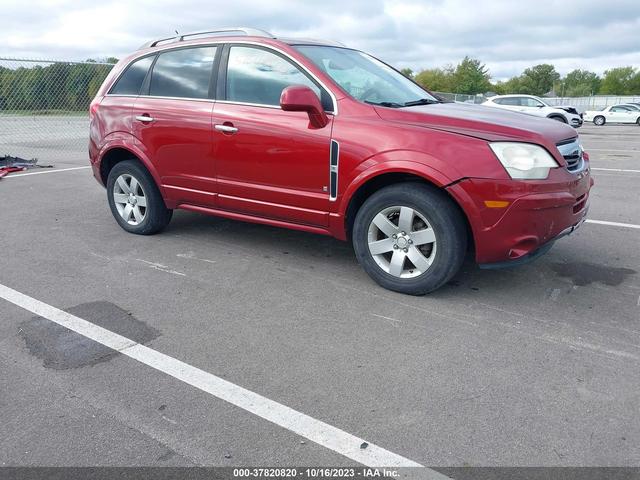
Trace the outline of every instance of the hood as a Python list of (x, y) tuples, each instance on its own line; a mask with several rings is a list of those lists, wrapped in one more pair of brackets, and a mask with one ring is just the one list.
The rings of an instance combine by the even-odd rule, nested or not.
[(577, 133), (572, 127), (557, 121), (506, 110), (479, 105), (451, 103), (436, 104), (399, 108), (392, 108), (376, 107), (376, 111), (381, 118), (390, 121), (399, 122), (471, 136), (489, 141), (509, 140), (520, 141), (525, 141), (547, 145), (551, 147), (564, 140), (577, 137)]

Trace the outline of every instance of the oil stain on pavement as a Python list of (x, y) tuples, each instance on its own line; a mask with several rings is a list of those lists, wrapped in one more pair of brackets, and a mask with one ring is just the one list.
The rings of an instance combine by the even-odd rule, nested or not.
[(571, 263), (555, 263), (550, 266), (558, 276), (569, 278), (575, 286), (585, 286), (595, 282), (599, 282), (606, 285), (612, 286), (616, 286), (620, 284), (629, 276), (637, 273), (637, 271), (628, 268), (612, 267), (602, 265), (578, 262)]
[[(36, 317), (21, 323), (19, 332), (31, 354), (41, 359), (44, 367), (59, 370), (63, 370), (95, 365), (110, 360), (120, 354), (113, 350), (51, 321), (41, 317)], [(111, 331), (117, 333), (142, 344), (147, 343), (160, 336), (160, 331), (133, 317), (130, 313), (114, 304), (107, 302), (99, 301), (79, 305), (65, 311)]]

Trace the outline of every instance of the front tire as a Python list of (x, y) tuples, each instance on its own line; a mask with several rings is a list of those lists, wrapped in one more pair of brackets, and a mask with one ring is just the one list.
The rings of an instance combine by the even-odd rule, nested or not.
[(419, 183), (407, 182), (385, 187), (368, 198), (356, 214), (352, 235), (356, 257), (363, 268), (378, 284), (390, 290), (412, 295), (423, 295), (441, 287), (457, 273), (463, 263), (467, 244), (466, 224), (463, 215), (455, 203), (443, 192), (432, 186)]
[(559, 121), (559, 122), (567, 124), (568, 123), (566, 119), (563, 117), (559, 115), (555, 115), (555, 116), (548, 117), (553, 120)]
[(605, 125), (606, 122), (605, 117), (601, 116), (596, 116), (593, 121), (594, 125), (598, 126), (602, 126)]
[(116, 164), (109, 173), (107, 181), (107, 193), (109, 205), (113, 216), (121, 227), (128, 232), (143, 235), (149, 235), (157, 233), (166, 227), (171, 219), (173, 210), (167, 209), (159, 190), (152, 176), (140, 163), (134, 160), (126, 160)]

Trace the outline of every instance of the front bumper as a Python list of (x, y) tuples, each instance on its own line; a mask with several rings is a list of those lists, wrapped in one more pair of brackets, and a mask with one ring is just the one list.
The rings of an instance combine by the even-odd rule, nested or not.
[[(447, 189), (459, 203), (467, 215), (473, 233), (477, 264), (501, 264), (512, 262), (523, 263), (526, 259), (537, 259), (539, 250), (561, 237), (573, 232), (585, 219), (589, 205), (589, 192), (593, 182), (590, 176), (587, 160), (584, 170), (576, 174), (571, 173), (564, 168), (558, 168), (551, 171), (548, 179), (540, 181), (491, 180), (487, 179), (466, 179), (451, 186)], [(497, 201), (508, 202), (508, 206), (501, 208), (489, 208), (484, 201)]]
[(571, 118), (570, 118), (569, 122), (572, 127), (577, 128), (581, 127), (583, 124), (583, 119), (579, 116), (575, 116)]
[(583, 224), (586, 219), (586, 215), (588, 210), (588, 205), (585, 210), (583, 218), (575, 225), (571, 226), (564, 230), (557, 236), (533, 251), (516, 259), (499, 262), (487, 263), (482, 263), (477, 266), (482, 269), (497, 269), (510, 268), (530, 263), (547, 253), (555, 243), (555, 242), (561, 238), (569, 235), (578, 229)]

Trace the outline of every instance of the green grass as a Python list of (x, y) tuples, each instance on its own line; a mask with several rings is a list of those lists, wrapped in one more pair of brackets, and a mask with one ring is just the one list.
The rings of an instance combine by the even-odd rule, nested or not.
[(0, 116), (64, 116), (81, 117), (88, 116), (88, 110), (73, 111), (69, 110), (60, 110), (51, 109), (47, 110), (0, 110)]

